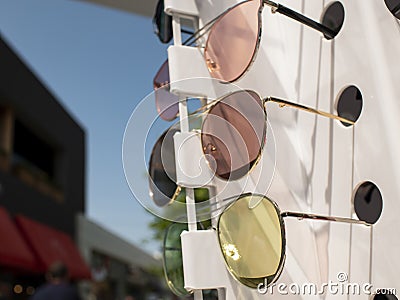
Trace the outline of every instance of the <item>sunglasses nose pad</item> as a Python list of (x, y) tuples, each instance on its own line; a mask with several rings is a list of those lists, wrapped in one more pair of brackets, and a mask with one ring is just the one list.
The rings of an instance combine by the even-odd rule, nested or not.
[(207, 161), (205, 162), (209, 165), (209, 169), (210, 168), (212, 173), (215, 174), (217, 169), (217, 163), (214, 157), (210, 154), (206, 154), (205, 153), (204, 158)]
[(203, 149), (205, 153), (214, 152), (217, 150), (216, 146), (210, 143), (209, 143), (204, 147), (203, 148)]
[(210, 72), (214, 72), (219, 70), (220, 68), (218, 64), (212, 60), (211, 59), (207, 59), (206, 61), (207, 67)]

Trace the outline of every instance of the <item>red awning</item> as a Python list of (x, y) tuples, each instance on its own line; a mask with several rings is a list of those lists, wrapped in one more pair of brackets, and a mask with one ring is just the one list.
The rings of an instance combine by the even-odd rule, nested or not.
[(4, 208), (0, 207), (0, 265), (11, 268), (19, 269), (29, 271), (33, 271), (37, 270), (36, 260), (34, 256), (31, 252), (24, 238), (22, 237), (20, 232), (11, 218), (8, 213)]
[(23, 216), (20, 215), (16, 217), (16, 221), (28, 242), (37, 256), (41, 265), (41, 269), (44, 273), (55, 261), (62, 261), (67, 265), (71, 279), (89, 279), (91, 276), (90, 270), (82, 258), (76, 246), (70, 236), (65, 233), (47, 226)]

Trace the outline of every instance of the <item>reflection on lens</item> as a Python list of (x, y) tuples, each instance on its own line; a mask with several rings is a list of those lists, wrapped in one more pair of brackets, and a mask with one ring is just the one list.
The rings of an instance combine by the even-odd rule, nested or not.
[(179, 223), (174, 223), (167, 229), (164, 241), (164, 251), (163, 255), (164, 263), (164, 271), (167, 283), (170, 288), (172, 292), (179, 296), (184, 296), (190, 294), (184, 287), (183, 263), (182, 258), (181, 238), (180, 237), (182, 231), (187, 230), (187, 224)]
[(258, 284), (271, 283), (274, 279), (279, 271), (284, 258), (283, 241), (283, 236), (284, 232), (281, 225), (281, 220), (279, 212), (275, 205), (267, 198), (261, 195), (256, 195), (244, 194), (221, 214), (218, 226), (219, 240), (223, 255), (232, 275), (239, 281), (245, 285), (252, 288), (257, 288)]
[(156, 75), (153, 81), (155, 92), (155, 98), (156, 106), (159, 116), (166, 121), (170, 121), (176, 118), (178, 114), (179, 110), (179, 100), (178, 96), (170, 92), (170, 86), (169, 67), (168, 60), (166, 60)]
[(205, 118), (203, 123), (201, 139), (202, 143), (203, 151), (210, 165), (212, 165), (217, 176), (226, 180), (235, 180), (244, 176), (258, 161), (264, 141), (266, 133), (266, 121), (261, 99), (255, 92), (249, 91), (240, 91), (231, 94), (225, 97), (212, 107)]
[(175, 157), (173, 135), (179, 130), (175, 129), (165, 131), (158, 140), (153, 148), (149, 164), (149, 178), (150, 194), (155, 204), (162, 207), (170, 203), (177, 190), (176, 179)]
[(217, 21), (213, 26), (209, 34), (204, 54), (208, 69), (212, 77), (225, 81), (231, 82), (239, 78), (246, 70), (252, 61), (256, 48), (259, 32), (259, 22), (257, 13), (260, 5), (260, 1), (247, 1), (232, 9)]

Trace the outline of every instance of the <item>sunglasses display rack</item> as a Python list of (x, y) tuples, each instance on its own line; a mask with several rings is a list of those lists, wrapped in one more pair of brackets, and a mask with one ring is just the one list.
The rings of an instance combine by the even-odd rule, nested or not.
[[(202, 63), (201, 54), (197, 48), (181, 46), (180, 33), (180, 18), (190, 15), (192, 20), (196, 21), (194, 9), (185, 10), (179, 1), (165, 0), (166, 11), (173, 16), (174, 45), (168, 48), (169, 67), (171, 82), (170, 91), (178, 95), (182, 99), (179, 104), (179, 109), (181, 132), (174, 134), (175, 153), (177, 170), (176, 174), (177, 184), (186, 188), (186, 196), (188, 227), (189, 231), (183, 233), (181, 237), (182, 241), (182, 252), (185, 286), (188, 290), (194, 291), (193, 296), (195, 300), (203, 299), (202, 289), (218, 289), (218, 299), (235, 299), (231, 286), (229, 275), (221, 255), (213, 255), (219, 251), (218, 242), (214, 230), (197, 230), (194, 193), (194, 187), (208, 187), (211, 192), (213, 190), (212, 181), (213, 175), (202, 156), (201, 145), (198, 133), (190, 132), (187, 117), (186, 97), (208, 97), (206, 91), (212, 90), (209, 81), (188, 80), (186, 79), (201, 77), (208, 77), (207, 67)], [(193, 7), (194, 1), (185, 1), (187, 6)], [(193, 164), (198, 161), (199, 165)], [(184, 67), (190, 65), (190, 68)]]
[[(397, 273), (400, 262), (397, 258), (400, 241), (396, 229), (400, 224), (396, 214), (400, 209), (400, 202), (394, 200), (400, 196), (399, 174), (394, 163), (400, 148), (397, 136), (400, 126), (398, 120), (399, 104), (396, 78), (400, 78), (400, 70), (393, 61), (400, 51), (399, 24), (383, 1), (344, 0), (340, 2), (345, 12), (345, 21), (334, 39), (328, 39), (316, 32), (279, 14), (276, 7), (271, 10), (264, 9), (261, 13), (263, 24), (256, 58), (243, 76), (232, 84), (226, 85), (211, 80), (204, 54), (204, 46), (199, 48), (182, 45), (181, 32), (181, 19), (193, 20), (195, 30), (238, 2), (231, 0), (165, 0), (165, 11), (173, 17), (173, 45), (168, 48), (170, 91), (180, 97), (179, 112), (181, 132), (174, 135), (177, 184), (186, 188), (187, 216), (190, 230), (181, 234), (185, 287), (194, 291), (194, 300), (202, 299), (202, 289), (219, 289), (219, 299), (260, 299), (286, 297), (280, 294), (264, 295), (237, 282), (226, 268), (215, 230), (197, 230), (194, 191), (198, 187), (206, 187), (220, 200), (233, 195), (242, 190), (267, 194), (278, 201), (279, 206), (287, 210), (315, 212), (332, 216), (360, 217), (361, 213), (357, 210), (358, 196), (365, 185), (377, 187), (364, 193), (364, 204), (368, 210), (379, 194), (384, 202), (373, 227), (311, 222), (299, 227), (290, 221), (286, 224), (288, 235), (285, 267), (279, 279), (279, 283), (315, 283), (320, 286), (330, 280), (354, 283), (371, 283), (375, 289), (400, 289)], [(271, 167), (271, 162), (262, 157), (257, 167), (249, 177), (256, 179), (227, 184), (214, 177), (205, 160), (198, 133), (189, 131), (186, 97), (202, 97), (214, 99), (240, 87), (254, 90), (263, 95), (274, 95), (289, 99), (298, 99), (302, 104), (332, 113), (340, 110), (341, 100), (346, 97), (363, 103), (354, 125), (292, 110), (287, 107), (268, 107), (270, 126), (275, 142), (275, 166), (272, 183), (262, 181), (262, 169)], [(284, 4), (315, 20), (324, 19), (323, 14), (331, 3), (324, 1), (287, 0)], [(335, 294), (341, 299), (369, 299), (370, 295), (353, 296)], [(320, 298), (314, 295), (290, 295), (296, 299)], [(269, 143), (263, 151), (270, 151), (272, 147)], [(345, 94), (351, 87), (354, 93)], [(328, 300), (335, 296), (327, 294)], [(287, 14), (293, 14), (282, 9)]]
[(221, 253), (215, 230), (196, 230), (196, 214), (194, 210), (194, 197), (193, 188), (202, 187), (207, 187), (212, 195), (215, 188), (214, 175), (204, 159), (199, 134), (195, 132), (188, 132), (187, 108), (185, 98), (190, 97), (203, 97), (214, 99), (229, 92), (240, 89), (235, 85), (222, 85), (216, 81), (209, 78), (209, 73), (201, 52), (198, 48), (181, 45), (181, 38), (176, 38), (177, 32), (179, 36), (180, 18), (184, 18), (189, 15), (194, 19), (194, 14), (185, 11), (182, 7), (174, 8), (179, 2), (165, 0), (166, 11), (174, 17), (173, 25), (174, 39), (174, 44), (168, 48), (168, 53), (170, 82), (170, 91), (183, 99), (179, 104), (179, 109), (181, 132), (176, 133), (174, 137), (176, 164), (176, 179), (179, 186), (185, 187), (186, 191), (187, 215), (190, 230), (181, 234), (185, 288), (194, 291), (194, 300), (202, 299), (202, 290), (218, 289), (218, 299), (226, 299), (230, 300), (260, 297), (256, 292), (238, 284), (228, 271)]
[[(198, 231), (196, 225), (196, 214), (194, 206), (194, 193), (193, 188), (200, 187), (208, 187), (211, 193), (213, 189), (212, 183), (213, 175), (202, 156), (201, 145), (198, 133), (188, 131), (187, 109), (185, 97), (210, 97), (210, 91), (214, 90), (213, 83), (209, 80), (189, 80), (192, 78), (209, 77), (207, 69), (202, 60), (201, 54), (197, 48), (182, 46), (180, 36), (180, 18), (185, 18), (189, 15), (195, 21), (195, 13), (193, 9), (185, 10), (179, 1), (165, 0), (165, 10), (173, 16), (174, 45), (168, 48), (169, 67), (171, 82), (170, 91), (178, 95), (182, 100), (179, 104), (179, 109), (181, 132), (174, 134), (175, 153), (177, 170), (176, 174), (177, 184), (186, 188), (187, 215), (189, 231), (182, 234), (182, 252), (185, 286), (189, 290), (194, 291), (194, 299), (199, 300), (203, 298), (201, 289), (218, 289), (218, 299), (237, 299), (232, 284), (236, 284), (229, 274), (225, 266), (222, 255), (219, 254), (219, 247), (215, 230), (204, 230)], [(185, 5), (194, 8), (191, 4)], [(192, 163), (197, 161), (199, 165)], [(185, 1), (190, 3), (195, 1)], [(188, 64), (192, 67), (187, 68)]]

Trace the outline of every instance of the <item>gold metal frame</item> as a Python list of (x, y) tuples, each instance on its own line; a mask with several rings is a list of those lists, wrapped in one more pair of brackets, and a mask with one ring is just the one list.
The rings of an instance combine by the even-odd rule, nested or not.
[[(271, 282), (270, 281), (267, 285), (262, 287), (267, 288), (278, 280), (283, 270), (286, 257), (286, 231), (285, 227), (284, 218), (291, 217), (297, 218), (298, 220), (302, 220), (307, 219), (321, 221), (338, 222), (352, 224), (356, 224), (368, 226), (374, 225), (360, 220), (350, 218), (312, 214), (299, 212), (295, 212), (287, 211), (281, 212), (279, 207), (276, 202), (264, 195), (251, 193), (245, 193), (240, 195), (231, 203), (225, 207), (221, 213), (218, 218), (217, 228), (214, 228), (217, 232), (220, 249), (222, 254), (224, 253), (220, 236), (219, 229), (221, 217), (223, 213), (244, 197), (252, 196), (256, 196), (261, 197), (260, 201), (257, 205), (262, 201), (267, 201), (273, 204), (274, 207), (278, 216), (281, 228), (282, 248), (280, 261), (276, 272)], [(225, 263), (227, 267), (233, 278), (242, 284), (244, 284), (240, 279), (235, 276), (229, 264), (224, 255), (223, 255)], [(249, 286), (251, 288), (255, 288), (250, 286)]]
[[(258, 34), (256, 44), (253, 50), (253, 53), (249, 63), (243, 71), (234, 79), (228, 82), (220, 80), (221, 83), (231, 83), (236, 81), (240, 79), (248, 72), (250, 68), (253, 64), (257, 56), (262, 35), (262, 13), (264, 6), (264, 2), (263, 0), (259, 0), (260, 2), (257, 15), (258, 21), (258, 30), (257, 28)], [(248, 0), (239, 3), (233, 6), (220, 15), (216, 21), (214, 21), (212, 25), (207, 31), (212, 31), (214, 25), (218, 23), (222, 18), (225, 15), (230, 12), (230, 11), (243, 4), (255, 0)], [(204, 52), (206, 52), (209, 46), (209, 39), (207, 38), (206, 44), (204, 48)], [(212, 70), (211, 70), (208, 62), (206, 61), (207, 68), (211, 76), (212, 76)]]
[[(256, 58), (259, 48), (262, 35), (262, 13), (265, 4), (271, 8), (272, 13), (280, 13), (322, 33), (331, 39), (335, 37), (336, 33), (328, 27), (313, 20), (278, 3), (268, 0), (259, 0), (260, 4), (258, 10), (257, 16), (258, 20), (258, 35), (255, 47), (249, 63), (243, 71), (235, 78), (229, 82), (235, 82), (244, 76), (248, 71), (254, 62)], [(213, 26), (219, 22), (222, 18), (224, 16), (232, 10), (241, 5), (250, 1), (256, 1), (254, 0), (248, 0), (235, 4), (234, 6), (230, 7), (222, 13), (207, 23), (184, 42), (183, 45), (191, 45), (200, 39), (209, 32), (213, 30)], [(208, 44), (209, 40), (207, 38), (205, 47), (200, 47), (207, 51), (209, 46)], [(212, 75), (212, 71), (210, 68), (209, 63), (206, 62), (208, 70)], [(227, 82), (221, 80), (222, 84)]]
[[(274, 97), (268, 97), (263, 99), (257, 92), (250, 90), (239, 90), (227, 94), (205, 105), (191, 114), (191, 117), (196, 116), (202, 116), (206, 114), (205, 118), (203, 119), (200, 134), (203, 135), (203, 126), (208, 114), (221, 102), (226, 98), (237, 93), (245, 92), (249, 94), (257, 95), (258, 98), (263, 107), (265, 121), (263, 131), (260, 148), (259, 152), (255, 160), (249, 163), (249, 171), (245, 174), (250, 174), (257, 165), (261, 158), (262, 151), (264, 150), (267, 130), (267, 116), (266, 105), (268, 102), (272, 102), (277, 103), (281, 108), (286, 106), (294, 108), (340, 121), (349, 124), (354, 125), (354, 122), (336, 115), (332, 114), (319, 110), (300, 104), (295, 103), (290, 101)], [(167, 205), (173, 202), (179, 194), (182, 188), (177, 185), (175, 192), (172, 197), (169, 203), (165, 204)], [(150, 156), (149, 169), (151, 168), (152, 163), (152, 159), (154, 151), (154, 146), (152, 152)], [(215, 176), (221, 179), (226, 181), (227, 180), (216, 173), (215, 172)], [(205, 155), (204, 150), (205, 145), (202, 144), (203, 155)], [(213, 168), (208, 164), (211, 170)], [(150, 175), (149, 180), (152, 180)], [(166, 132), (168, 132), (168, 128)], [(158, 139), (156, 143), (157, 145)]]
[[(233, 82), (238, 80), (244, 76), (247, 73), (254, 62), (257, 56), (262, 36), (262, 12), (264, 8), (264, 5), (270, 6), (273, 13), (281, 13), (297, 21), (323, 33), (331, 38), (333, 38), (336, 34), (330, 29), (325, 26), (282, 5), (269, 0), (259, 0), (260, 3), (257, 15), (258, 21), (258, 35), (251, 59), (245, 69), (234, 79), (228, 82)], [(230, 7), (220, 14), (208, 22), (201, 28), (195, 32), (187, 39), (183, 43), (183, 45), (190, 46), (202, 39), (208, 32), (212, 31), (214, 25), (218, 23), (222, 18), (224, 16), (232, 10), (241, 5), (250, 1), (256, 1), (254, 0), (245, 0)], [(209, 39), (208, 41), (208, 37), (204, 46), (199, 45), (198, 47), (207, 51)], [(153, 79), (153, 84), (155, 89), (163, 87), (169, 84), (169, 81), (160, 86), (156, 86)], [(154, 78), (158, 75), (167, 60), (166, 60), (159, 69)], [(206, 64), (211, 76), (212, 72), (207, 61)], [(220, 80), (221, 83), (229, 83), (225, 81)]]
[[(252, 163), (251, 161), (250, 167), (247, 173), (248, 174), (251, 172), (261, 159), (261, 154), (264, 149), (267, 129), (267, 118), (266, 103), (271, 102), (278, 103), (281, 108), (286, 106), (294, 108), (333, 119), (346, 123), (353, 125), (355, 124), (354, 122), (336, 115), (319, 110), (300, 104), (274, 97), (268, 97), (263, 99), (257, 92), (250, 90), (239, 90), (227, 94), (213, 101), (193, 113), (197, 113), (202, 111), (202, 115), (204, 113), (209, 114), (216, 105), (221, 102), (226, 98), (237, 93), (246, 92), (251, 95), (251, 94), (255, 94), (259, 97), (260, 102), (263, 106), (265, 120), (260, 150), (256, 159)], [(204, 150), (205, 145), (202, 144), (203, 154)], [(203, 121), (203, 125), (207, 117), (206, 115)], [(215, 174), (219, 178), (225, 180), (225, 179)], [(201, 134), (203, 134), (203, 130), (201, 130)]]

